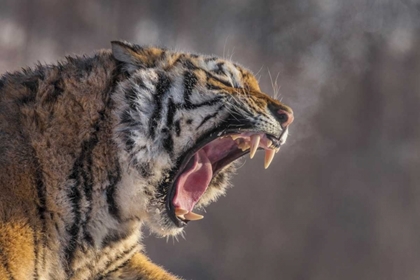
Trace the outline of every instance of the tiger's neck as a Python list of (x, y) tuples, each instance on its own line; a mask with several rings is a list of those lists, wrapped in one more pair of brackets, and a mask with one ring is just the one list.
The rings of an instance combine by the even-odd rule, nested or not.
[[(62, 268), (67, 276), (62, 278), (79, 277), (90, 272), (86, 265), (89, 259), (95, 259), (99, 263), (113, 261), (113, 255), (101, 254), (105, 251), (135, 252), (139, 250), (140, 227), (141, 221), (126, 219), (122, 213), (117, 191), (124, 171), (113, 136), (115, 121), (112, 110), (114, 105), (111, 97), (119, 80), (124, 77), (118, 75), (116, 63), (109, 52), (102, 52), (92, 57), (84, 58), (67, 58), (67, 62), (56, 66), (38, 66), (35, 70), (5, 75), (10, 87), (19, 89), (14, 91), (1, 90), (2, 101), (10, 102), (14, 107), (3, 123), (10, 127), (0, 127), (5, 131), (17, 131), (10, 128), (14, 126), (21, 127), (20, 135), (11, 135), (14, 141), (21, 141), (25, 151), (29, 151), (38, 160), (30, 165), (37, 174), (36, 194), (34, 211), (38, 211), (40, 220), (32, 223), (38, 234), (39, 243), (37, 253), (44, 261), (36, 264), (38, 273), (42, 276), (42, 271), (49, 271), (51, 267)], [(13, 111), (21, 113), (13, 116)], [(82, 253), (86, 258), (79, 258)], [(57, 248), (52, 251), (47, 248)]]

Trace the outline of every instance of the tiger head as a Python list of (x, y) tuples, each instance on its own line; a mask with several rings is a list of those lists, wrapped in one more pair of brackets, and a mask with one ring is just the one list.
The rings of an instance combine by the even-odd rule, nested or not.
[(126, 165), (126, 175), (121, 183), (121, 190), (118, 197), (120, 207), (127, 217), (134, 216), (143, 220), (155, 232), (161, 235), (174, 235), (181, 232), (183, 227), (190, 221), (200, 219), (201, 215), (195, 214), (193, 210), (204, 206), (215, 200), (224, 193), (229, 184), (229, 178), (234, 171), (234, 161), (248, 153), (252, 159), (257, 149), (265, 150), (265, 168), (269, 166), (275, 154), (285, 142), (288, 134), (288, 126), (294, 119), (292, 110), (278, 101), (261, 92), (256, 79), (249, 71), (234, 63), (220, 58), (176, 52), (158, 48), (145, 48), (124, 42), (114, 41), (112, 45), (112, 53), (125, 77), (119, 84), (114, 95), (116, 122), (115, 139), (120, 148), (120, 158)]

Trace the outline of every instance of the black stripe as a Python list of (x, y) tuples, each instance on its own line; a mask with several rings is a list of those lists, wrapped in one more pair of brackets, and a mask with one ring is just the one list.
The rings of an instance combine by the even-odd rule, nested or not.
[(114, 269), (110, 271), (105, 275), (103, 275), (96, 279), (98, 280), (102, 280), (106, 279), (103, 277), (106, 277), (110, 275), (112, 273), (113, 273), (127, 265), (129, 263), (130, 259), (127, 260), (120, 265), (118, 266)]
[(108, 233), (103, 239), (101, 243), (101, 247), (103, 248), (108, 247), (113, 244), (120, 241), (120, 240), (125, 238), (127, 237), (127, 233), (123, 233), (115, 231), (115, 232)]
[(66, 265), (68, 275), (70, 272), (70, 263), (72, 262), (76, 248), (80, 228), (85, 225), (86, 221), (82, 222), (82, 214), (80, 208), (80, 202), (82, 198), (82, 191), (78, 188), (83, 186), (83, 191), (90, 207), (91, 207), (92, 193), (93, 184), (91, 171), (92, 163), (92, 152), (98, 142), (98, 138), (96, 134), (99, 129), (98, 121), (94, 126), (95, 131), (90, 139), (83, 141), (80, 155), (75, 161), (73, 165), (72, 171), (68, 179), (76, 182), (69, 191), (68, 196), (71, 203), (72, 211), (74, 214), (74, 220), (70, 227), (68, 227), (67, 232), (70, 238), (64, 251), (65, 253), (65, 259), (68, 265)]
[(184, 74), (184, 78), (183, 82), (184, 86), (184, 98), (185, 102), (187, 105), (191, 104), (190, 97), (194, 88), (196, 85), (198, 81), (198, 79), (194, 73), (190, 71), (185, 71)]
[(166, 126), (167, 128), (171, 128), (173, 124), (174, 115), (175, 115), (177, 107), (175, 103), (172, 100), (172, 98), (169, 98), (168, 105), (167, 115)]
[(185, 102), (186, 103), (181, 106), (180, 107), (187, 110), (196, 109), (205, 106), (211, 106), (217, 103), (217, 102), (221, 100), (222, 96), (219, 96), (211, 100), (196, 104), (192, 103), (190, 99), (192, 92), (198, 81), (198, 79), (194, 73), (190, 71), (185, 71), (184, 74), (184, 98)]
[(29, 79), (27, 80), (22, 82), (23, 85), (29, 89), (29, 91), (33, 93), (34, 94), (36, 94), (38, 90), (39, 84), (39, 83), (38, 79), (34, 77), (35, 78)]
[(222, 62), (220, 62), (216, 64), (217, 68), (218, 69), (213, 70), (213, 72), (219, 75), (224, 75), (225, 73), (223, 67), (224, 63)]
[(221, 83), (227, 87), (231, 88), (233, 86), (230, 83), (219, 78), (208, 72), (206, 72), (207, 80), (208, 82), (209, 78), (215, 79), (213, 80), (216, 80)]
[(214, 61), (218, 59), (217, 57), (209, 57), (211, 58), (206, 58), (203, 60), (207, 63), (211, 61)]
[(168, 104), (167, 117), (166, 124), (166, 128), (167, 128), (164, 135), (163, 144), (164, 149), (172, 156), (173, 148), (173, 141), (171, 133), (173, 122), (174, 116), (176, 112), (176, 106), (170, 97)]
[(208, 121), (212, 118), (214, 118), (219, 112), (223, 107), (223, 105), (219, 107), (214, 114), (207, 115), (201, 122), (196, 129), (198, 129)]
[(199, 68), (191, 62), (190, 58), (187, 58), (185, 54), (181, 54), (176, 60), (173, 64), (181, 63), (183, 67), (184, 67), (190, 70), (195, 70)]
[(13, 280), (15, 279), (12, 274), (9, 266), (8, 259), (5, 253), (0, 247), (0, 257), (1, 263), (3, 266), (5, 270), (9, 280)]
[(47, 96), (45, 99), (45, 102), (48, 103), (53, 103), (57, 100), (59, 96), (61, 96), (64, 91), (64, 85), (61, 78), (59, 78), (51, 83), (54, 88)]
[[(112, 273), (119, 269), (130, 260), (130, 259), (138, 248), (138, 244), (135, 244), (129, 248), (125, 250), (113, 260), (108, 261), (105, 265), (105, 268), (97, 274), (100, 275), (102, 276), (100, 277), (105, 277), (111, 273)], [(123, 261), (123, 263), (110, 271), (107, 272), (106, 271), (111, 267), (117, 263), (127, 257), (128, 257), (128, 259)], [(101, 275), (105, 273), (105, 272), (107, 273), (105, 275)]]
[(115, 200), (115, 196), (117, 184), (121, 180), (121, 176), (120, 167), (118, 163), (116, 163), (116, 168), (113, 172), (109, 172), (108, 175), (108, 179), (109, 185), (106, 190), (106, 198), (108, 206), (108, 211), (115, 219), (119, 220), (119, 212), (117, 204)]
[(126, 100), (130, 108), (131, 109), (135, 111), (136, 110), (137, 110), (135, 101), (137, 98), (137, 94), (134, 87), (130, 87), (130, 88), (124, 91), (125, 97)]
[(144, 89), (149, 90), (145, 84), (144, 83), (143, 79), (139, 77), (133, 77), (133, 82), (142, 89)]
[[(45, 217), (47, 209), (46, 208), (46, 187), (44, 183), (44, 180), (42, 172), (42, 168), (39, 161), (36, 155), (34, 161), (36, 171), (35, 176), (35, 183), (37, 191), (38, 201), (37, 209), (41, 224), (42, 239), (39, 244), (39, 242), (34, 242), (35, 249), (35, 254), (36, 258), (35, 259), (36, 263), (35, 264), (36, 269), (34, 277), (36, 279), (39, 277), (38, 272), (38, 262), (40, 254), (39, 248), (45, 249), (47, 241), (46, 228), (46, 219)], [(42, 268), (46, 267), (45, 266), (45, 251), (42, 255)]]
[(80, 162), (81, 156), (75, 162), (73, 167), (73, 171), (69, 177), (69, 180), (73, 180), (76, 182), (69, 191), (68, 195), (71, 205), (72, 211), (74, 215), (74, 220), (72, 224), (67, 228), (67, 234), (70, 238), (64, 251), (65, 256), (64, 261), (67, 263), (63, 266), (67, 268), (66, 269), (67, 275), (70, 276), (71, 271), (70, 265), (73, 259), (74, 252), (76, 248), (76, 243), (79, 230), (79, 226), (81, 217), (81, 213), (79, 208), (79, 204), (81, 199), (81, 193), (78, 188), (80, 184), (79, 174), (80, 172)]
[(37, 280), (39, 278), (38, 267), (38, 256), (39, 254), (38, 249), (39, 243), (37, 233), (34, 229), (33, 233), (34, 245), (34, 280)]
[(172, 135), (168, 132), (167, 131), (163, 140), (163, 144), (162, 144), (164, 149), (168, 152), (169, 156), (172, 157), (173, 153), (173, 142)]
[(160, 55), (159, 56), (158, 60), (166, 60), (166, 56), (165, 58), (166, 54), (166, 50), (165, 49), (161, 49), (162, 51)]
[(121, 124), (125, 124), (129, 126), (134, 126), (138, 124), (131, 115), (129, 111), (123, 111), (123, 112), (120, 116), (121, 120), (120, 122)]
[(149, 124), (149, 129), (151, 137), (154, 138), (155, 136), (155, 130), (161, 117), (162, 110), (163, 104), (163, 96), (170, 88), (171, 84), (171, 80), (164, 73), (160, 72), (158, 74), (158, 82), (156, 86), (156, 94), (154, 95), (154, 99), (156, 106), (156, 107), (152, 115), (151, 120)]
[(180, 120), (176, 120), (178, 121), (175, 121), (174, 125), (175, 127), (176, 136), (179, 137), (181, 132)]
[(131, 133), (127, 132), (122, 135), (123, 142), (124, 140), (125, 150), (129, 153), (130, 153), (134, 147), (135, 142), (131, 137)]
[(183, 66), (190, 70), (195, 70), (199, 68), (193, 64), (190, 60), (184, 60), (182, 63)]
[(207, 82), (206, 84), (206, 88), (209, 90), (221, 90), (223, 89), (219, 87), (214, 85)]
[[(83, 187), (85, 198), (88, 204), (87, 209), (85, 213), (85, 219), (81, 224), (82, 229), (83, 227), (84, 238), (92, 247), (93, 245), (93, 241), (92, 237), (88, 234), (87, 235), (87, 231), (86, 227), (90, 220), (90, 214), (92, 210), (92, 199), (93, 187), (92, 168), (93, 162), (92, 157), (92, 153), (93, 147), (88, 154), (87, 157), (86, 162), (86, 166), (82, 173), (82, 177), (84, 182), (84, 189)], [(98, 138), (94, 136), (93, 140), (91, 144), (95, 147), (98, 142)]]
[[(108, 275), (117, 271), (121, 269), (127, 265), (128, 265), (129, 261), (130, 263), (130, 258), (129, 258), (120, 265), (108, 272), (107, 275)], [(100, 279), (104, 279), (102, 276)]]
[(18, 100), (20, 106), (21, 105), (26, 105), (32, 103), (34, 103), (36, 98), (36, 95), (31, 93), (29, 94), (25, 96), (24, 96)]
[(121, 133), (121, 137), (125, 144), (125, 148), (127, 152), (131, 151), (132, 150), (134, 146), (134, 142), (131, 136), (132, 136), (132, 130), (136, 128), (135, 127), (140, 125), (140, 122), (137, 122), (132, 116), (130, 112), (126, 110), (121, 113), (120, 118), (120, 124), (124, 124), (125, 128)]
[(138, 87), (145, 90), (149, 90), (144, 83), (144, 82), (141, 78), (137, 77), (138, 78), (134, 79), (132, 83), (130, 88), (124, 91), (125, 98), (127, 102), (129, 105), (130, 109), (134, 110), (134, 111), (138, 110), (137, 106), (135, 101), (137, 100), (138, 92), (136, 91), (136, 87)]
[(186, 110), (191, 110), (199, 108), (205, 106), (212, 106), (216, 104), (224, 98), (222, 96), (218, 96), (213, 99), (196, 104), (190, 103), (185, 105), (181, 107)]
[(97, 135), (100, 130), (100, 124), (105, 121), (105, 110), (98, 111), (99, 117), (98, 121), (93, 125), (94, 131), (89, 141), (89, 149), (86, 156), (86, 165), (84, 171), (82, 175), (84, 182), (84, 186), (83, 190), (84, 190), (85, 197), (88, 203), (87, 209), (85, 215), (85, 220), (82, 224), (84, 236), (84, 240), (88, 242), (92, 247), (94, 244), (92, 236), (88, 233), (87, 226), (91, 219), (92, 206), (93, 202), (93, 185), (94, 185), (92, 168), (93, 164), (93, 157), (92, 153), (95, 146), (98, 144), (99, 140)]

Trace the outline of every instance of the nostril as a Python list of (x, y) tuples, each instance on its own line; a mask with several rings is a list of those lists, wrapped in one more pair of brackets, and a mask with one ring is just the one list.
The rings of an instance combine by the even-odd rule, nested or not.
[(280, 123), (285, 123), (288, 119), (288, 115), (284, 113), (282, 113), (278, 115), (278, 119)]
[(294, 118), (293, 113), (288, 112), (280, 109), (280, 110), (277, 111), (277, 118), (279, 122), (280, 122), (282, 127), (285, 128), (293, 122)]

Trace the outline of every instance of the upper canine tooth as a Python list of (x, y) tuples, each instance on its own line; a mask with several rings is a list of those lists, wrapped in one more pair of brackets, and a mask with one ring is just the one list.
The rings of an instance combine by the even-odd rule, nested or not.
[(272, 145), (272, 141), (271, 140), (267, 140), (267, 145), (266, 143), (267, 147), (270, 147)]
[(271, 163), (273, 159), (275, 154), (275, 150), (269, 149), (268, 148), (265, 152), (264, 168), (267, 169)]
[(251, 141), (250, 156), (251, 160), (253, 158), (259, 146), (260, 140), (260, 135), (252, 135), (251, 137)]
[(280, 149), (280, 147), (279, 147), (275, 149), (275, 152), (278, 153)]
[(241, 137), (240, 135), (230, 135), (230, 137), (234, 140), (235, 140)]
[(177, 216), (181, 216), (188, 213), (190, 211), (180, 208), (176, 208), (175, 211), (175, 215)]
[(185, 214), (185, 219), (188, 220), (192, 221), (195, 220), (199, 220), (204, 218), (204, 216), (197, 214), (193, 212), (188, 212), (190, 213)]

